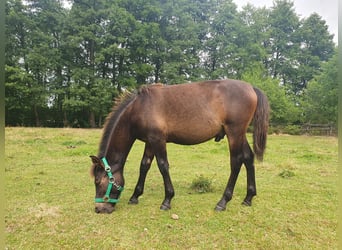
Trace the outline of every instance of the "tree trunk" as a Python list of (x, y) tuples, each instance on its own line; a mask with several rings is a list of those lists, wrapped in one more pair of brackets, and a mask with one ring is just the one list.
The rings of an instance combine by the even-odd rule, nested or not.
[(91, 127), (92, 128), (96, 128), (95, 115), (94, 111), (90, 111), (89, 119), (89, 123)]
[(99, 116), (98, 127), (101, 128), (102, 126), (102, 116), (101, 115)]
[(65, 127), (69, 127), (69, 122), (67, 118), (67, 114), (65, 110), (63, 113), (63, 126)]
[(41, 125), (40, 121), (39, 116), (37, 105), (34, 105), (33, 110), (34, 108), (35, 121), (36, 127), (40, 127)]

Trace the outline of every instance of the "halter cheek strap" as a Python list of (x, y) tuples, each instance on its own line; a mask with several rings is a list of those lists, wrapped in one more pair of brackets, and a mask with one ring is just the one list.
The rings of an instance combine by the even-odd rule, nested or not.
[[(115, 179), (111, 172), (111, 168), (108, 163), (105, 157), (104, 157), (101, 159), (105, 167), (105, 170), (109, 179), (107, 190), (103, 198), (95, 198), (95, 202), (98, 203), (117, 203), (119, 200), (120, 195), (124, 188), (116, 183), (115, 180)], [(114, 199), (110, 198), (110, 194), (113, 186), (119, 191), (119, 194), (117, 199)]]

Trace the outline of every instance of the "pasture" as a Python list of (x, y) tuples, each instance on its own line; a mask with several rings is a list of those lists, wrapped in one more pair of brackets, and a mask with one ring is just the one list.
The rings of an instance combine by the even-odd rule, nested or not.
[[(256, 162), (257, 195), (254, 199), (252, 207), (240, 205), (246, 193), (246, 170), (242, 168), (233, 197), (224, 212), (215, 212), (214, 208), (224, 189), (229, 175), (229, 160), (226, 139), (216, 142), (212, 141), (194, 146), (184, 146), (168, 144), (168, 154), (170, 165), (170, 172), (176, 194), (170, 211), (160, 211), (159, 207), (164, 197), (164, 188), (162, 178), (154, 161), (146, 180), (145, 191), (138, 205), (127, 204), (136, 184), (144, 144), (137, 141), (129, 154), (124, 173), (126, 182), (120, 201), (112, 214), (95, 214), (93, 200), (95, 193), (93, 181), (90, 177), (89, 170), (91, 163), (89, 156), (97, 153), (102, 130), (35, 128), (5, 128), (5, 199), (6, 203), (5, 218), (6, 249), (337, 249), (337, 181), (338, 143), (336, 137), (320, 137), (273, 135), (269, 136), (264, 162)], [(197, 193), (190, 188), (192, 181), (201, 176), (210, 179), (212, 184), (213, 192)], [(178, 215), (178, 219), (171, 218), (173, 214)], [(247, 136), (251, 144), (251, 135)]]

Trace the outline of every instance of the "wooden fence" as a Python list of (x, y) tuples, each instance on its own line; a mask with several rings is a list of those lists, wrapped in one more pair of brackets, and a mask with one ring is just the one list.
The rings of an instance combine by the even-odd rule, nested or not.
[(304, 134), (315, 135), (323, 135), (332, 136), (337, 135), (337, 130), (335, 126), (331, 124), (305, 124), (303, 125), (302, 126), (302, 131)]

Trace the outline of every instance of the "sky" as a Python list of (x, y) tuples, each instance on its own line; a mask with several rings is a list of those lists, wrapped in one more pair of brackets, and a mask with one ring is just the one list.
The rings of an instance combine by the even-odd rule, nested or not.
[[(334, 41), (337, 45), (338, 41), (338, 0), (292, 0), (294, 4), (295, 13), (299, 15), (301, 19), (308, 17), (315, 12), (321, 16), (323, 20), (325, 20), (329, 28), (329, 32), (334, 35)], [(249, 3), (256, 7), (264, 7), (264, 6), (268, 8), (273, 6), (273, 0), (232, 0), (237, 5), (239, 10), (248, 3)]]

